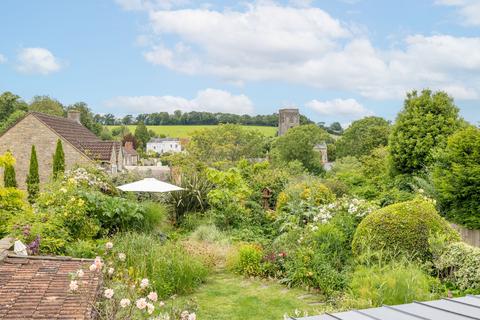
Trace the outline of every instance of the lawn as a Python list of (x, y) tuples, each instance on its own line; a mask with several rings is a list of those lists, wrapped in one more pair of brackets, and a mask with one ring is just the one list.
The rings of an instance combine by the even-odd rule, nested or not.
[(249, 279), (222, 271), (220, 271), (209, 277), (207, 283), (195, 291), (195, 293), (185, 297), (177, 298), (188, 300), (193, 299), (198, 305), (197, 315), (199, 319), (234, 320), (240, 320), (247, 319), (254, 320), (277, 319), (281, 320), (285, 314), (295, 316), (295, 310), (301, 311), (303, 316), (305, 310), (310, 315), (321, 314), (319, 310), (322, 305), (320, 295), (312, 294), (300, 289), (289, 289), (284, 286), (273, 281), (253, 279)]
[[(191, 136), (193, 132), (198, 130), (215, 127), (215, 125), (160, 125), (158, 126), (147, 126), (147, 128), (152, 130), (159, 135), (162, 134), (166, 135), (167, 137), (182, 138), (187, 138)], [(257, 126), (242, 126), (245, 128), (253, 130), (258, 130), (267, 136), (274, 136), (277, 131), (277, 127)], [(135, 130), (135, 125), (127, 126), (132, 134)], [(110, 130), (111, 129), (118, 126), (109, 126)]]

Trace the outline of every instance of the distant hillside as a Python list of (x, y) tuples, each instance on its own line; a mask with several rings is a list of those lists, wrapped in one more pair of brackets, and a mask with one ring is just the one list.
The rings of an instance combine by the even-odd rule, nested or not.
[[(193, 132), (199, 130), (207, 128), (213, 128), (217, 125), (160, 125), (158, 126), (147, 126), (148, 130), (153, 130), (156, 134), (160, 135), (162, 134), (168, 137), (181, 138), (187, 138), (191, 136)], [(244, 125), (243, 127), (247, 129), (258, 130), (267, 136), (275, 136), (277, 131), (277, 127), (262, 126), (248, 126)], [(128, 125), (130, 132), (134, 133), (136, 125)], [(109, 130), (119, 126), (108, 126)]]

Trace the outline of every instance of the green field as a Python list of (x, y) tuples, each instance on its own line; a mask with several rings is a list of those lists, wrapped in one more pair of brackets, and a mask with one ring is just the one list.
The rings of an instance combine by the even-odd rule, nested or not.
[[(152, 130), (159, 135), (162, 134), (166, 135), (167, 137), (182, 138), (186, 138), (191, 136), (193, 132), (198, 130), (212, 128), (217, 127), (214, 125), (161, 125), (157, 126), (147, 126), (147, 128)], [(247, 129), (258, 130), (267, 136), (274, 136), (277, 131), (277, 127), (255, 126), (241, 126)], [(127, 128), (129, 128), (130, 132), (134, 133), (136, 125), (131, 125)], [(110, 129), (114, 128), (119, 126), (109, 126)]]

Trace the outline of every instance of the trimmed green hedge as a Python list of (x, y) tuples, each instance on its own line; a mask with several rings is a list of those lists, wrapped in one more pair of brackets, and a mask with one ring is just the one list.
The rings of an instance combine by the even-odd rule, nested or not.
[(377, 251), (382, 251), (389, 256), (395, 256), (402, 255), (413, 256), (423, 259), (431, 257), (428, 240), (430, 235), (440, 235), (445, 237), (449, 241), (459, 241), (460, 237), (456, 231), (449, 225), (447, 221), (438, 214), (433, 203), (427, 200), (416, 198), (416, 199), (391, 205), (373, 212), (364, 219), (357, 228), (352, 244), (353, 253), (358, 256), (368, 252)]

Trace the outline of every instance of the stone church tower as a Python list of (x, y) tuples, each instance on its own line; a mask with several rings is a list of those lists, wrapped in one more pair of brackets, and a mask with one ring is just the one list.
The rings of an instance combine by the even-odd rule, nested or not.
[(281, 109), (280, 108), (279, 113), (278, 135), (283, 136), (287, 131), (289, 129), (296, 126), (299, 126), (300, 122), (300, 118), (299, 109), (290, 108), (288, 109)]

